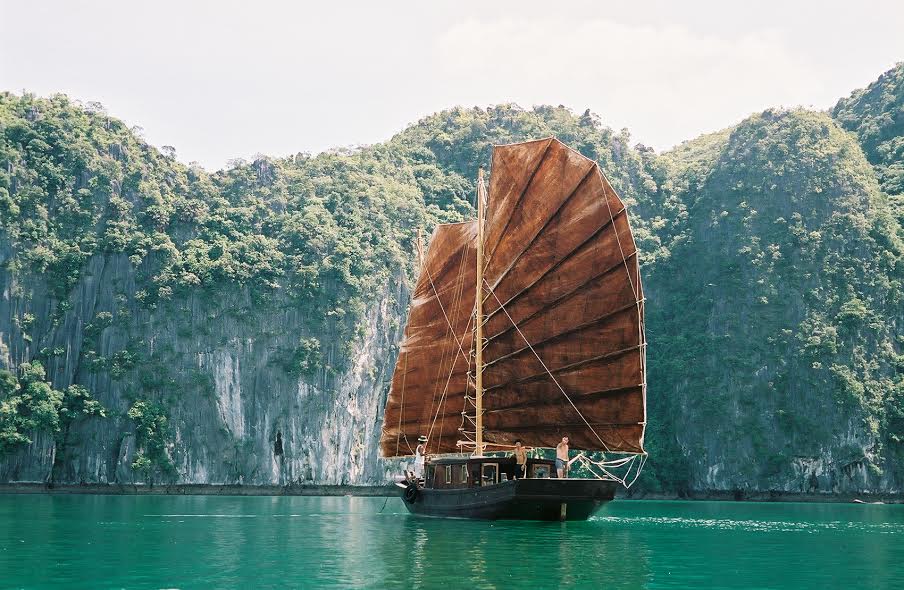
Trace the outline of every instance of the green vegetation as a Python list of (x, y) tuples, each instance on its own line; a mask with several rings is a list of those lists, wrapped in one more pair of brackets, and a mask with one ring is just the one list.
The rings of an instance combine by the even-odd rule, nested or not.
[[(350, 365), (354, 345), (367, 330), (363, 315), (373, 304), (401, 295), (413, 279), (415, 231), (470, 217), (477, 167), (487, 166), (493, 145), (553, 135), (597, 161), (629, 205), (646, 279), (649, 387), (648, 465), (640, 484), (647, 490), (684, 490), (704, 485), (782, 487), (794, 471), (827, 455), (841, 467), (861, 463), (873, 480), (904, 486), (904, 291), (903, 65), (839, 103), (830, 113), (771, 110), (659, 154), (604, 126), (589, 111), (579, 115), (563, 107), (453, 109), (422, 119), (383, 144), (320, 154), (233, 162), (229, 169), (211, 174), (155, 149), (97, 105), (78, 105), (64, 97), (0, 95), (0, 243), (10, 254), (3, 263), (18, 307), (12, 325), (3, 327), (18, 360), (17, 373), (0, 372), (0, 452), (28, 443), (32, 432), (66, 433), (75, 419), (105, 412), (80, 384), (58, 392), (46, 382), (39, 359), (56, 372), (65, 362), (77, 365), (77, 382), (110, 387), (133, 423), (137, 448), (131, 468), (149, 479), (174, 475), (173, 430), (184, 402), (216, 395), (205, 357), (213, 348), (267, 343), (256, 349), (287, 381), (300, 378), (324, 389)], [(97, 281), (114, 281), (105, 297), (78, 309), (77, 289)], [(51, 333), (66, 329), (69, 349)]]
[(300, 341), (298, 346), (292, 353), (287, 370), (293, 373), (303, 375), (313, 375), (320, 366), (321, 358), (320, 342), (315, 338), (305, 338)]
[(904, 62), (884, 74), (867, 88), (855, 91), (847, 98), (840, 100), (832, 110), (831, 114), (846, 129), (855, 132), (869, 161), (874, 165), (881, 189), (890, 196), (892, 210), (900, 222), (904, 225)]
[(668, 254), (662, 241), (683, 218), (680, 202), (670, 197), (670, 187), (664, 167), (653, 152), (641, 145), (631, 148), (628, 131), (615, 133), (588, 111), (579, 116), (564, 107), (541, 106), (527, 112), (514, 105), (499, 105), (485, 109), (452, 109), (424, 119), (393, 138), (388, 146), (414, 164), (419, 186), (430, 211), (454, 211), (456, 215), (437, 216), (446, 221), (458, 220), (457, 214), (470, 214), (474, 180), (480, 166), (488, 167), (493, 145), (554, 136), (586, 156), (597, 160), (615, 189), (622, 195), (630, 209), (636, 237), (645, 263), (651, 263)]
[(132, 469), (144, 475), (153, 481), (154, 476), (170, 476), (174, 474), (175, 469), (167, 448), (168, 428), (168, 419), (165, 411), (160, 405), (144, 400), (138, 400), (128, 410), (127, 415), (134, 423), (135, 427), (134, 431), (137, 449), (131, 465)]
[(0, 456), (19, 445), (32, 443), (31, 434), (38, 431), (47, 432), (55, 436), (66, 431), (73, 421), (88, 416), (105, 417), (105, 410), (83, 386), (71, 385), (64, 391), (55, 390), (46, 379), (44, 367), (38, 362), (20, 364), (18, 377), (7, 370), (0, 370)]
[(729, 132), (703, 137), (664, 155), (677, 175), (673, 183), (688, 212), (688, 224), (674, 235), (670, 262), (649, 269), (648, 292), (655, 305), (649, 305), (648, 337), (658, 351), (649, 360), (651, 394), (653, 473), (674, 484), (687, 470), (680, 454), (698, 458), (712, 452), (716, 444), (724, 461), (751, 471), (733, 479), (777, 485), (790, 471), (794, 457), (819, 457), (832, 446), (839, 429), (865, 430), (875, 437), (868, 457), (860, 456), (872, 466), (898, 461), (904, 448), (897, 442), (903, 381), (897, 365), (901, 343), (896, 317), (904, 306), (904, 247), (871, 170), (858, 145), (826, 115), (804, 111), (769, 111), (748, 119)]

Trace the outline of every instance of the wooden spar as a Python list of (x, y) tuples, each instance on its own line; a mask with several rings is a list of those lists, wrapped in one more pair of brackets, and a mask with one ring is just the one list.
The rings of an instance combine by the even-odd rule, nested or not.
[(476, 428), (475, 447), (475, 456), (483, 456), (483, 384), (482, 380), (483, 364), (483, 268), (484, 208), (485, 196), (484, 173), (483, 168), (480, 168), (478, 178), (477, 221), (476, 270), (475, 329), (475, 424)]

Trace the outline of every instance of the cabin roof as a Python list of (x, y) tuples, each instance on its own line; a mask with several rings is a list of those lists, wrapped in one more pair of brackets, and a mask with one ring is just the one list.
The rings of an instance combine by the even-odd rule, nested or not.
[[(495, 463), (514, 463), (515, 460), (513, 456), (494, 457), (486, 456), (484, 457), (440, 457), (429, 460), (429, 463), (436, 465), (460, 464)], [(534, 458), (527, 458), (528, 464), (554, 464), (554, 460), (550, 459)]]

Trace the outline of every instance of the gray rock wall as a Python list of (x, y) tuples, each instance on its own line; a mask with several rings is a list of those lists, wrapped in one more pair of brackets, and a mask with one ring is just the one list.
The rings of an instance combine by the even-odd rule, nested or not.
[[(77, 382), (90, 389), (108, 410), (108, 417), (77, 420), (63, 442), (46, 433), (33, 433), (33, 444), (18, 449), (0, 461), (0, 482), (129, 483), (145, 479), (130, 468), (136, 452), (135, 425), (125, 414), (137, 397), (159, 402), (168, 415), (168, 451), (177, 472), (165, 480), (172, 483), (265, 485), (310, 484), (383, 484), (398, 466), (377, 458), (383, 406), (394, 362), (408, 294), (404, 279), (374, 295), (361, 324), (350, 358), (340, 363), (330, 334), (315, 334), (322, 344), (323, 365), (341, 366), (340, 371), (321, 368), (313, 375), (291, 375), (279, 358), (307, 333), (305, 311), (287, 301), (256, 301), (245, 288), (216, 295), (198, 291), (157, 309), (146, 309), (136, 301), (135, 272), (125, 255), (94, 256), (69, 300), (72, 308), (58, 316), (40, 277), (6, 271), (9, 246), (0, 246), (0, 367), (13, 368), (44, 350), (55, 351), (45, 361), (49, 379), (57, 390)], [(96, 358), (111, 359), (120, 351), (134, 352), (134, 365), (118, 375), (114, 369), (98, 367)], [(85, 328), (101, 312), (110, 312), (115, 319), (92, 339)], [(27, 311), (37, 317), (25, 336), (16, 319)]]

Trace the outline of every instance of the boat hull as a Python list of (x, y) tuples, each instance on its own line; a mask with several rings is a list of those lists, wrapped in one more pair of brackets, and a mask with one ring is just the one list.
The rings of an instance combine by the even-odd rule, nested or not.
[(607, 502), (613, 499), (617, 485), (615, 481), (580, 479), (520, 479), (487, 486), (456, 489), (419, 489), (416, 494), (403, 494), (404, 502), (410, 513), (427, 516), (495, 520), (506, 519), (554, 521), (567, 520), (585, 520), (596, 512)]

